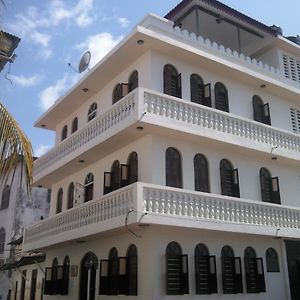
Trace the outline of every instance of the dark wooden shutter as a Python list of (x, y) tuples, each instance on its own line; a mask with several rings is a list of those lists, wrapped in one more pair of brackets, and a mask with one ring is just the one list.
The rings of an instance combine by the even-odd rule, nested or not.
[(272, 202), (277, 204), (281, 204), (280, 192), (279, 185), (279, 181), (278, 177), (274, 177), (271, 179), (272, 193)]
[(171, 147), (166, 150), (166, 185), (169, 186), (173, 187), (182, 188), (182, 181), (181, 162), (181, 158), (179, 152), (174, 148)]
[(221, 187), (221, 191), (222, 195), (231, 196), (235, 195), (234, 194), (233, 187), (233, 172), (232, 167), (229, 161), (225, 159), (222, 159), (220, 163), (220, 167)]
[(182, 89), (181, 78), (181, 74), (179, 74), (176, 79), (177, 83), (176, 81), (177, 88), (176, 86), (176, 97), (181, 98), (182, 98)]
[(210, 266), (209, 272), (210, 270), (209, 277), (209, 287), (210, 293), (218, 293), (217, 279), (216, 262), (216, 257), (214, 256), (209, 256), (209, 268)]
[(167, 291), (167, 295), (180, 295), (187, 294), (189, 293), (188, 270), (188, 259), (187, 255), (167, 255), (166, 258), (166, 277)]
[(239, 183), (239, 179), (238, 170), (237, 168), (235, 169), (233, 169), (231, 175), (232, 192), (232, 196), (236, 197), (240, 197)]
[(260, 171), (260, 181), (261, 189), (262, 201), (271, 203), (272, 201), (272, 180), (270, 174), (268, 170), (264, 168), (261, 168)]
[(110, 285), (110, 280), (108, 270), (109, 260), (101, 260), (100, 263), (100, 276), (99, 291), (99, 295), (109, 295)]
[(256, 293), (258, 292), (257, 281), (257, 262), (255, 257), (245, 257), (245, 267), (246, 283), (246, 287), (247, 293)]
[[(138, 294), (138, 263), (137, 250), (135, 246), (131, 245), (129, 249), (127, 259), (127, 263), (126, 270), (128, 278), (128, 295), (132, 295), (137, 296)], [(133, 249), (133, 251), (130, 251), (130, 249)]]
[(47, 267), (46, 269), (45, 267), (45, 278), (44, 291), (44, 295), (51, 295), (55, 294), (53, 292), (53, 288), (52, 273), (52, 269), (51, 267)]
[(128, 161), (129, 169), (129, 184), (133, 183), (138, 181), (138, 156), (136, 152), (132, 152), (129, 157)]
[(109, 260), (109, 272), (108, 272), (110, 280), (109, 283), (110, 283), (109, 290), (109, 295), (118, 295), (119, 289), (119, 259), (118, 257), (114, 257), (110, 259)]
[(90, 296), (89, 299), (95, 299), (96, 289), (96, 267), (94, 266), (92, 266), (90, 270), (90, 281), (89, 288), (90, 294), (89, 292)]
[(232, 294), (236, 293), (235, 282), (235, 261), (233, 257), (222, 257), (222, 273), (223, 293), (226, 294)]
[(261, 258), (256, 258), (257, 272), (257, 291), (260, 292), (266, 292), (265, 279), (264, 272), (263, 259)]
[(127, 270), (127, 257), (119, 257), (119, 269), (118, 288), (118, 294), (121, 295), (128, 295), (128, 286), (129, 282)]
[(228, 97), (228, 93), (226, 87), (221, 83), (216, 83), (215, 88), (215, 108), (222, 111), (229, 112)]
[(170, 65), (165, 65), (164, 70), (164, 93), (172, 96), (181, 98), (181, 74), (178, 74), (178, 73), (174, 66)]
[(211, 84), (209, 83), (210, 84), (205, 84), (203, 87), (203, 105), (210, 107), (212, 106), (211, 103)]
[(210, 191), (209, 187), (209, 183), (208, 164), (207, 159), (201, 154), (196, 154), (194, 158), (194, 172), (195, 186), (195, 190), (197, 191), (208, 192)]
[(253, 116), (255, 121), (259, 122), (264, 123), (264, 106), (262, 101), (257, 95), (253, 96), (252, 105), (253, 103)]
[(112, 191), (112, 187), (111, 182), (112, 173), (110, 172), (104, 172), (104, 182), (103, 193), (104, 195)]
[(125, 164), (121, 164), (121, 187), (127, 186), (129, 183), (129, 165)]
[(94, 184), (92, 183), (88, 183), (85, 187), (85, 195), (84, 202), (87, 202), (93, 199), (93, 188)]
[(243, 293), (242, 273), (241, 265), (241, 261), (240, 257), (235, 257), (234, 259), (234, 263), (235, 275), (234, 273), (235, 281), (235, 293)]
[(63, 266), (57, 266), (56, 269), (57, 275), (55, 281), (55, 293), (58, 294), (62, 294), (63, 286)]
[(37, 269), (33, 269), (35, 270), (32, 270), (31, 280), (30, 293), (30, 300), (35, 300), (36, 293), (37, 277)]
[(263, 105), (263, 123), (268, 124), (266, 125), (271, 125), (270, 111), (269, 107), (269, 103), (267, 103)]
[(196, 286), (196, 294), (206, 294), (217, 293), (217, 286), (216, 269), (216, 265), (215, 256), (195, 256)]
[(68, 265), (64, 265), (63, 268), (63, 275), (61, 285), (61, 295), (68, 295), (69, 285), (69, 276), (70, 266)]

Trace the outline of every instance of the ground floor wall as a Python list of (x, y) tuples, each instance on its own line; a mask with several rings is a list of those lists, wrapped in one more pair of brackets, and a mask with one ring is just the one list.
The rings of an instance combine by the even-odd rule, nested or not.
[[(98, 261), (94, 271), (95, 289), (95, 299), (119, 299), (119, 296), (105, 295), (99, 295), (100, 273), (100, 260), (107, 260), (111, 249), (115, 247), (118, 257), (126, 257), (129, 246), (133, 244), (137, 247), (138, 261), (138, 277), (137, 296), (126, 296), (126, 299), (162, 300), (167, 299), (196, 299), (200, 298), (217, 299), (242, 299), (249, 300), (254, 298), (259, 299), (268, 299), (277, 300), (290, 299), (288, 275), (284, 241), (268, 237), (243, 234), (228, 233), (213, 231), (152, 225), (144, 229), (134, 231), (137, 235), (127, 231), (122, 233), (114, 234), (104, 237), (98, 237), (91, 240), (82, 240), (52, 249), (46, 251), (47, 257), (45, 267), (51, 267), (54, 259), (58, 260), (58, 265), (62, 265), (66, 255), (70, 260), (70, 274), (68, 286), (68, 295), (45, 295), (43, 299), (76, 299), (85, 300), (86, 298), (80, 297), (81, 263), (84, 256), (88, 253), (93, 253)], [(166, 248), (171, 241), (177, 242), (188, 259), (188, 294), (182, 295), (166, 295)], [(195, 272), (195, 246), (200, 243), (206, 244), (210, 254), (215, 256), (218, 293), (210, 295), (196, 295)], [(224, 294), (222, 287), (222, 274), (221, 251), (226, 244), (233, 249), (235, 257), (241, 257), (243, 292), (236, 294)], [(244, 260), (244, 255), (246, 247), (252, 247), (255, 251), (257, 257), (262, 258), (266, 292), (254, 294), (247, 293)], [(279, 267), (279, 272), (268, 272), (266, 265), (266, 250), (272, 247), (278, 255)]]

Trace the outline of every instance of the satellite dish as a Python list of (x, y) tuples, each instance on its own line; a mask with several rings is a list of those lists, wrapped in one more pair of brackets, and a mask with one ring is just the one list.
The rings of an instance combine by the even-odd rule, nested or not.
[(79, 73), (81, 73), (87, 69), (88, 69), (89, 64), (91, 59), (91, 53), (90, 51), (86, 51), (82, 56), (80, 61), (79, 64), (78, 69)]

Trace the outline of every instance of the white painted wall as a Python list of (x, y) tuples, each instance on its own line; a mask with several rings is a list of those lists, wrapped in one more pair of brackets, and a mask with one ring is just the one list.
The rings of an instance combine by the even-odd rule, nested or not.
[(127, 83), (130, 75), (134, 70), (138, 71), (139, 86), (148, 88), (150, 84), (149, 79), (150, 52), (147, 52), (136, 60), (134, 64), (125, 69), (120, 71), (119, 75), (111, 81), (100, 91), (95, 94), (91, 97), (73, 113), (69, 115), (67, 119), (57, 125), (56, 130), (56, 145), (61, 141), (61, 135), (64, 125), (68, 124), (68, 138), (71, 134), (71, 130), (72, 122), (75, 117), (78, 117), (78, 129), (83, 128), (87, 123), (87, 114), (90, 106), (93, 102), (97, 103), (98, 108), (97, 111), (97, 116), (101, 115), (111, 108), (112, 104), (112, 94), (115, 86), (119, 83)]
[[(246, 247), (250, 246), (254, 248), (258, 257), (262, 257), (264, 262), (264, 266), (266, 286), (266, 293), (260, 293), (255, 295), (255, 299), (270, 299), (277, 300), (288, 299), (286, 292), (286, 279), (284, 269), (284, 262), (282, 259), (282, 251), (283, 244), (281, 240), (276, 240), (269, 237), (261, 237), (244, 234), (224, 233), (212, 231), (184, 229), (183, 228), (155, 226), (151, 225), (149, 228), (140, 230), (137, 232), (142, 238), (138, 238), (127, 232), (120, 234), (99, 238), (80, 244), (75, 242), (55, 249), (49, 249), (47, 256), (46, 266), (51, 266), (54, 258), (58, 257), (58, 263), (62, 264), (64, 258), (67, 254), (70, 259), (71, 265), (76, 265), (80, 267), (81, 260), (88, 251), (92, 251), (98, 257), (99, 263), (101, 259), (107, 259), (109, 251), (113, 247), (117, 248), (119, 256), (126, 256), (127, 247), (132, 243), (136, 245), (138, 252), (138, 299), (148, 300), (179, 299), (199, 299), (200, 295), (195, 295), (195, 289), (194, 248), (198, 243), (202, 243), (206, 244), (210, 251), (210, 255), (216, 255), (218, 288), (219, 293), (214, 295), (206, 296), (210, 299), (253, 299), (253, 294), (246, 294), (246, 288), (244, 262), (243, 258)], [(183, 254), (188, 254), (189, 264), (189, 287), (190, 291), (189, 295), (179, 296), (165, 296), (165, 253), (167, 245), (172, 241), (177, 241), (182, 247)], [(235, 256), (241, 256), (242, 266), (244, 293), (235, 295), (224, 295), (222, 292), (221, 250), (224, 245), (229, 245), (234, 249)], [(280, 273), (268, 273), (266, 269), (265, 252), (269, 247), (273, 247), (277, 252), (279, 257)], [(79, 276), (70, 278), (69, 294), (62, 299), (77, 299), (78, 295)], [(98, 296), (99, 286), (99, 269), (98, 267), (96, 278), (96, 299), (119, 299), (120, 296)], [(135, 299), (136, 297), (126, 295), (126, 299)], [(44, 299), (52, 299), (51, 296), (44, 296)], [(56, 296), (56, 299), (60, 299), (60, 296)]]

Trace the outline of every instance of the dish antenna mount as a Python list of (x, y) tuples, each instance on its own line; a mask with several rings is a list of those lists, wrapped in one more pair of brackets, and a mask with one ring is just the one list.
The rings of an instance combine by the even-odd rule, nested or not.
[(86, 51), (81, 57), (78, 67), (78, 70), (71, 65), (71, 63), (68, 63), (69, 67), (73, 68), (72, 69), (78, 73), (82, 73), (83, 72), (87, 69), (89, 70), (89, 65), (91, 58), (91, 53), (90, 51)]

